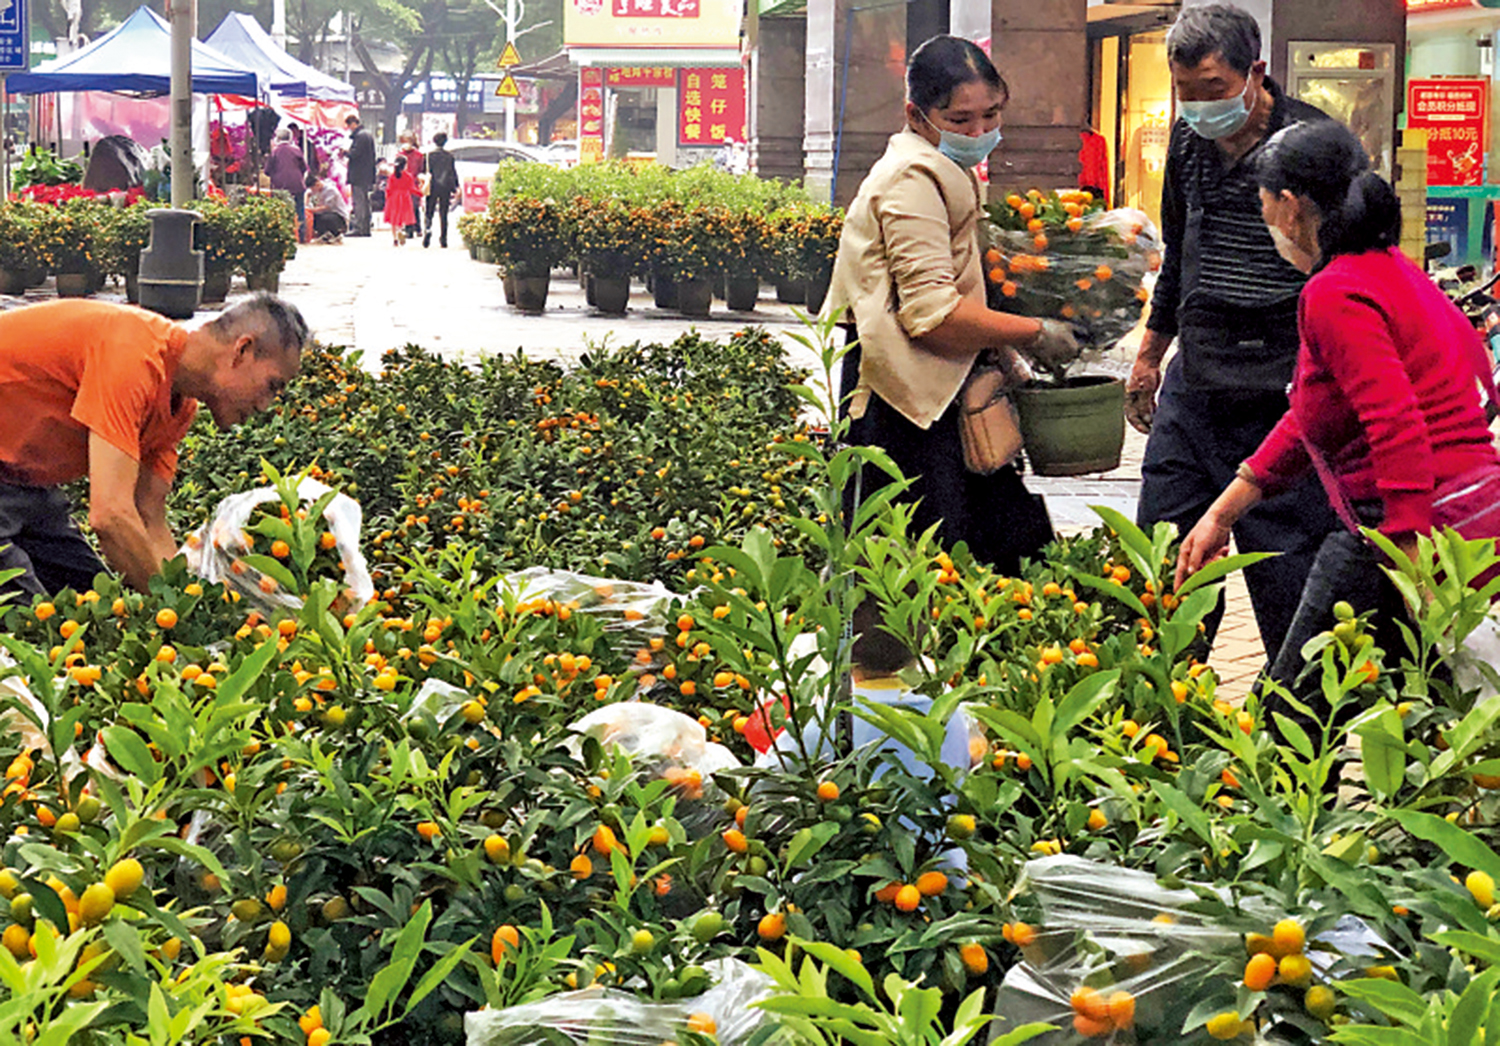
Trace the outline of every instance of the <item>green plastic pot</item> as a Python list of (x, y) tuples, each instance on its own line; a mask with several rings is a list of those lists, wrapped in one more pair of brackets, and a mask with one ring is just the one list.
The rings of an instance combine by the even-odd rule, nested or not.
[(1091, 375), (1067, 378), (1062, 385), (1038, 382), (1019, 388), (1014, 393), (1027, 457), (1035, 474), (1046, 476), (1067, 476), (1108, 471), (1119, 466), (1124, 439), (1124, 384), (1121, 379)]

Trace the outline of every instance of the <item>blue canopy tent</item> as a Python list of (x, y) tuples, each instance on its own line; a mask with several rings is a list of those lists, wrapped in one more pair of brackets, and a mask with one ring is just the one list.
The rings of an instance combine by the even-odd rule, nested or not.
[(237, 63), (255, 71), (260, 79), (262, 88), (286, 98), (308, 98), (318, 100), (355, 102), (355, 90), (351, 85), (299, 61), (280, 47), (251, 15), (230, 12), (205, 41), (213, 48)]
[[(73, 53), (44, 62), (28, 72), (8, 76), (7, 89), (15, 93), (32, 94), (91, 91), (160, 95), (170, 94), (170, 25), (144, 5), (114, 30)], [(192, 91), (196, 94), (236, 94), (254, 97), (259, 92), (257, 72), (230, 59), (205, 43), (192, 41)]]

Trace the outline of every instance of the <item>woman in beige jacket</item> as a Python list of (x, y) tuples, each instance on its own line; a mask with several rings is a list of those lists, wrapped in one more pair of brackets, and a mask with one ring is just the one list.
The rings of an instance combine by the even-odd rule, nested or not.
[[(1034, 555), (1053, 536), (1044, 505), (1027, 490), (1013, 465), (987, 475), (966, 471), (959, 429), (959, 395), (976, 362), (987, 352), (1013, 359), (1017, 348), (1044, 362), (1074, 359), (1079, 350), (1067, 325), (998, 312), (987, 308), (978, 235), (981, 193), (972, 168), (988, 157), (1000, 141), (1001, 112), (1009, 97), (1008, 87), (984, 52), (969, 41), (943, 34), (926, 41), (913, 54), (907, 70), (906, 127), (891, 138), (886, 152), (865, 179), (846, 216), (826, 309), (851, 313), (859, 344), (844, 360), (845, 375), (858, 374), (848, 405), (851, 442), (882, 447), (914, 482), (902, 499), (918, 501), (913, 527), (919, 531), (939, 523), (939, 536), (948, 546), (964, 540), (977, 559), (1014, 573), (1021, 557)], [(864, 495), (887, 480), (884, 473), (866, 467), (862, 479)]]

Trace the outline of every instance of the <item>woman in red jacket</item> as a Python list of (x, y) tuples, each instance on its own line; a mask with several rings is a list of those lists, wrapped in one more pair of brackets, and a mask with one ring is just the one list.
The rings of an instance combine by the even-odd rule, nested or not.
[(404, 156), (396, 156), (393, 171), (387, 182), (384, 218), (392, 229), (394, 245), (399, 246), (406, 242), (406, 227), (412, 224), (414, 210), (412, 201), (416, 188), (415, 180), (407, 169), (407, 162)]
[[(1358, 138), (1333, 120), (1289, 126), (1269, 141), (1257, 171), (1265, 220), (1285, 259), (1311, 276), (1298, 303), (1301, 344), (1287, 413), (1184, 541), (1177, 566), (1178, 583), (1224, 551), (1234, 521), (1261, 498), (1315, 468), (1347, 527), (1326, 538), (1305, 585), (1293, 624), (1281, 651), (1268, 651), (1271, 679), (1290, 688), (1302, 670), (1304, 643), (1334, 625), (1333, 603), (1345, 599), (1360, 613), (1374, 609), (1378, 641), (1389, 649), (1401, 639), (1392, 624), (1406, 614), (1402, 601), (1380, 568), (1381, 555), (1355, 528), (1375, 527), (1409, 555), (1415, 555), (1417, 535), (1450, 525), (1468, 538), (1500, 537), (1500, 467), (1479, 389), (1494, 393), (1487, 352), (1469, 321), (1399, 249), (1400, 204), (1390, 185), (1372, 171)], [(1298, 692), (1322, 706), (1317, 683)]]

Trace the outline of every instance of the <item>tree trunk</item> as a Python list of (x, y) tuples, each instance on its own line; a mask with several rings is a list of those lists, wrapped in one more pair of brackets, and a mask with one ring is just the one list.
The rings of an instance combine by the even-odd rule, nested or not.
[(539, 115), (539, 126), (538, 143), (544, 145), (551, 141), (552, 133), (557, 121), (577, 104), (578, 81), (576, 76), (568, 81), (563, 90)]

